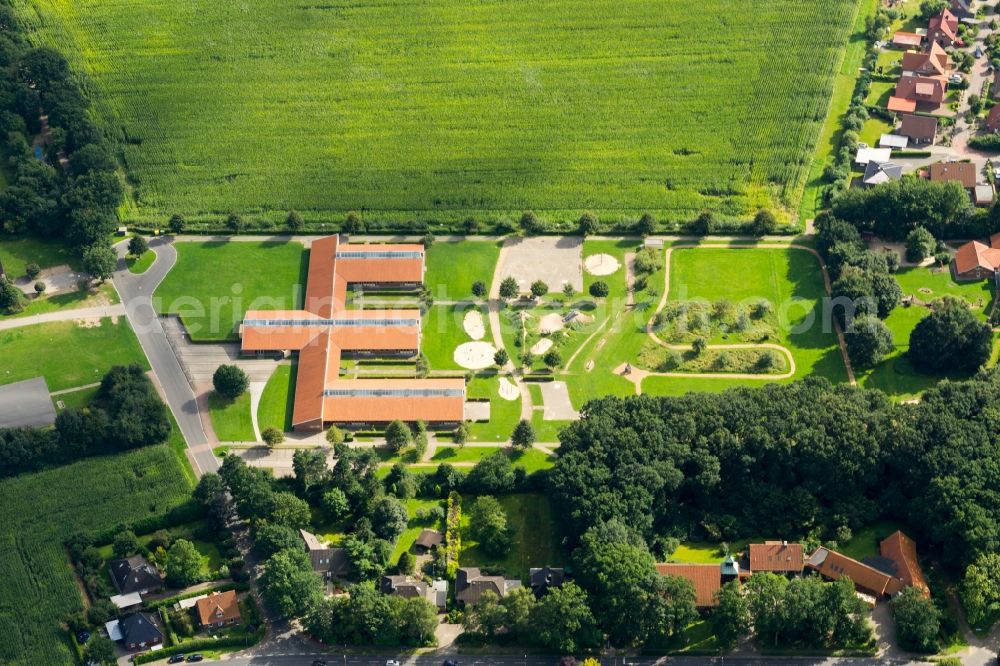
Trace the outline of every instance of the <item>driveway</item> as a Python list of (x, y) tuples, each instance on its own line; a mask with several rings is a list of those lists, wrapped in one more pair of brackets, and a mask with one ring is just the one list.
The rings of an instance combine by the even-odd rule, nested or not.
[(190, 449), (190, 456), (196, 475), (219, 469), (219, 462), (213, 454), (205, 431), (195, 394), (167, 337), (151, 302), (153, 292), (176, 262), (176, 252), (167, 238), (155, 238), (150, 243), (150, 249), (157, 255), (153, 265), (143, 274), (133, 274), (127, 270), (124, 259), (127, 243), (122, 242), (115, 246), (119, 256), (118, 268), (114, 274), (113, 283), (120, 296), (127, 317), (163, 389), (167, 402)]

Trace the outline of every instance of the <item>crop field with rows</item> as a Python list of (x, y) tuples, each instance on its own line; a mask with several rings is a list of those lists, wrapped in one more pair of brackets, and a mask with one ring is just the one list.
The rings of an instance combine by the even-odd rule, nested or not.
[(59, 626), (69, 615), (83, 608), (82, 588), (78, 587), (64, 542), (76, 532), (109, 530), (118, 525), (164, 514), (189, 496), (190, 487), (176, 458), (166, 445), (145, 448), (109, 457), (87, 459), (68, 466), (0, 481), (0, 506), (4, 507), (4, 518), (0, 523), (0, 637), (0, 663), (12, 665), (74, 663), (66, 634)]
[(86, 76), (107, 131), (118, 138), (132, 196), (127, 217), (160, 222), (176, 211), (197, 222), (235, 210), (252, 219), (280, 220), (294, 206), (311, 222), (339, 221), (346, 210), (362, 210), (370, 221), (512, 219), (529, 207), (552, 221), (574, 219), (587, 208), (605, 220), (634, 219), (647, 209), (668, 220), (684, 220), (709, 207), (725, 217), (744, 216), (764, 204), (793, 209), (800, 198), (813, 147), (828, 109), (832, 83), (857, 12), (858, 0), (490, 0), (472, 3), (455, 0), (338, 0), (324, 3), (218, 2), (199, 0), (13, 0), (38, 42), (58, 46)]

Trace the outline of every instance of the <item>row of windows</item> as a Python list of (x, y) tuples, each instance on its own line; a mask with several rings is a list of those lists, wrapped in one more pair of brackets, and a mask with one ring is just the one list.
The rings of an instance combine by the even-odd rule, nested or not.
[(377, 258), (384, 259), (419, 259), (423, 257), (423, 253), (415, 251), (380, 251), (373, 250), (369, 251), (338, 251), (336, 255), (338, 258), (353, 259)]
[(420, 319), (319, 319), (315, 320), (309, 319), (289, 319), (257, 320), (249, 319), (244, 321), (244, 326), (277, 327), (300, 326), (331, 327), (378, 327), (401, 326), (415, 327), (420, 325)]
[(464, 397), (465, 393), (464, 389), (431, 389), (427, 388), (419, 389), (415, 388), (397, 389), (351, 389), (347, 388), (339, 389), (324, 389), (324, 396), (331, 397)]

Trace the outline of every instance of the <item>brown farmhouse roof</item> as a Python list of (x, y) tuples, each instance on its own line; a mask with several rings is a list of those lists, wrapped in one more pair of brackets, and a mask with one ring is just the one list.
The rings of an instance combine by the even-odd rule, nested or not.
[(786, 543), (779, 541), (767, 541), (762, 544), (749, 544), (749, 561), (751, 573), (762, 572), (798, 573), (802, 571), (804, 565), (803, 546), (797, 543)]
[(895, 89), (895, 96), (917, 102), (925, 102), (935, 104), (943, 103), (947, 87), (947, 77), (942, 75), (938, 76), (929, 76), (905, 74), (899, 80)]
[(664, 563), (656, 565), (657, 571), (660, 575), (681, 577), (691, 582), (694, 586), (696, 598), (696, 607), (705, 608), (717, 605), (716, 593), (721, 589), (721, 570), (718, 564), (698, 564)]
[(423, 281), (425, 248), (417, 244), (343, 244), (336, 235), (312, 241), (304, 311), (248, 311), (241, 326), (243, 352), (278, 350), (299, 351), (292, 425), (320, 428), (327, 422), (386, 422), (397, 419), (409, 421), (460, 422), (464, 415), (465, 385), (462, 379), (389, 380), (385, 379), (341, 380), (339, 374), (342, 352), (382, 352), (415, 354), (420, 350), (421, 314), (419, 310), (346, 310), (346, 291), (349, 284), (418, 285)]
[(923, 38), (920, 34), (908, 32), (900, 31), (894, 34), (892, 41), (894, 45), (910, 47), (919, 47), (922, 42)]

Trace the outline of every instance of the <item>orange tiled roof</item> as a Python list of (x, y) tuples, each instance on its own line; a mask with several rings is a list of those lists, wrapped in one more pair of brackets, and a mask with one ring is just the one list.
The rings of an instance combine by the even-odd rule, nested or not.
[(398, 419), (409, 421), (461, 421), (464, 417), (465, 380), (405, 380), (414, 384), (402, 387), (390, 379), (342, 380), (338, 377), (342, 351), (419, 351), (421, 330), (419, 310), (346, 310), (346, 290), (349, 283), (418, 284), (423, 281), (424, 247), (416, 244), (342, 244), (336, 236), (315, 240), (311, 246), (304, 311), (248, 311), (241, 327), (243, 351), (299, 350), (299, 363), (295, 391), (293, 426), (321, 427), (327, 422), (383, 422)]
[(888, 101), (887, 106), (887, 110), (894, 112), (912, 112), (916, 110), (916, 101), (905, 99), (901, 97), (891, 96)]
[(880, 555), (893, 561), (897, 567), (897, 576), (905, 586), (916, 587), (922, 591), (924, 595), (929, 597), (930, 591), (918, 560), (915, 542), (899, 530), (880, 542)]
[(846, 575), (854, 582), (855, 586), (877, 596), (894, 594), (900, 588), (899, 583), (890, 576), (870, 566), (824, 547), (819, 547), (807, 561), (807, 566), (829, 579), (836, 580)]
[(696, 607), (705, 608), (717, 605), (716, 593), (721, 589), (721, 570), (718, 564), (698, 564), (664, 563), (656, 565), (657, 572), (661, 575), (677, 576), (690, 581), (694, 586), (696, 598)]
[(762, 544), (749, 544), (749, 557), (750, 571), (754, 573), (759, 572), (801, 572), (804, 566), (803, 551), (802, 545), (797, 543), (784, 543), (780, 541), (768, 541)]
[(892, 41), (894, 45), (904, 46), (919, 47), (922, 42), (923, 38), (920, 34), (908, 32), (900, 31), (894, 34)]
[(233, 589), (220, 593), (212, 593), (196, 602), (196, 609), (200, 621), (203, 626), (220, 622), (239, 621), (241, 617), (236, 593)]
[(954, 258), (956, 273), (960, 275), (978, 268), (994, 271), (1000, 268), (1000, 249), (988, 246), (978, 241), (972, 241), (960, 247)]

